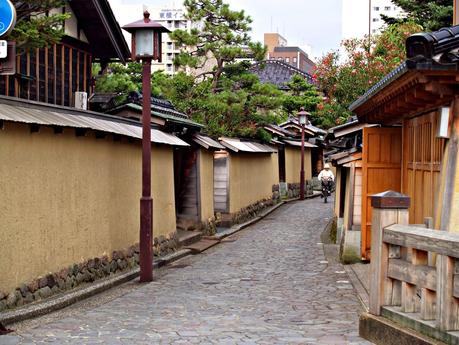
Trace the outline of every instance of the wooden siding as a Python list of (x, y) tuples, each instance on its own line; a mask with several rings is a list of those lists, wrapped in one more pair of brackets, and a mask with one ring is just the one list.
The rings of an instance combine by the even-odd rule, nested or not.
[(228, 205), (229, 182), (229, 178), (228, 155), (225, 153), (221, 154), (216, 152), (214, 159), (214, 210), (217, 212), (222, 212), (226, 213), (229, 212)]
[(409, 221), (413, 224), (420, 224), (424, 222), (424, 217), (433, 217), (435, 201), (438, 199), (439, 182), (441, 163), (443, 156), (445, 140), (436, 138), (438, 122), (437, 112), (433, 112), (404, 121), (403, 134), (404, 141), (403, 162), (403, 174), (402, 189), (404, 193), (411, 197), (412, 202), (409, 212)]
[(402, 141), (402, 129), (397, 127), (385, 128), (373, 128), (363, 128), (362, 180), (362, 212), (361, 216), (362, 242), (361, 254), (364, 259), (370, 259), (371, 251), (371, 222), (372, 218), (371, 195), (389, 190), (400, 192), (401, 188)]
[(90, 88), (92, 57), (90, 53), (76, 48), (66, 44), (60, 44), (44, 48), (25, 52), (17, 56), (17, 73), (12, 76), (0, 76), (0, 94), (15, 97), (36, 101), (59, 105), (70, 106), (74, 106), (74, 93), (78, 91), (83, 91), (90, 94)]
[(361, 223), (362, 201), (362, 168), (355, 166), (354, 187), (354, 199), (352, 225), (352, 230), (360, 230)]

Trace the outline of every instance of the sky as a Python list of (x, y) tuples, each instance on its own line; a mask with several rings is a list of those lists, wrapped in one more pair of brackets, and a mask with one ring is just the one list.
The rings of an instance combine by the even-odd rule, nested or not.
[[(252, 29), (252, 36), (254, 40), (263, 42), (263, 33), (268, 32), (278, 32), (287, 39), (289, 45), (302, 47), (312, 58), (319, 58), (328, 51), (338, 49), (341, 38), (341, 6), (342, 0), (225, 0), (233, 10), (243, 10), (253, 18)], [(160, 0), (109, 0), (118, 22), (123, 25), (141, 18), (144, 4), (148, 7), (170, 6), (174, 3), (179, 6), (182, 1)]]

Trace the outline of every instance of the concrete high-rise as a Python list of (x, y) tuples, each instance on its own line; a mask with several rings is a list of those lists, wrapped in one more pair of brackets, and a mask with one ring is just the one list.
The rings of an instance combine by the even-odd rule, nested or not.
[(381, 17), (382, 14), (392, 17), (400, 17), (404, 12), (398, 7), (393, 4), (391, 0), (342, 0), (342, 39), (358, 38), (362, 38), (366, 35), (373, 35), (379, 33), (385, 24)]
[[(163, 25), (171, 31), (178, 29), (190, 31), (192, 27), (195, 27), (193, 23), (185, 18), (186, 10), (181, 7), (169, 7), (165, 8), (152, 8), (151, 11), (152, 12), (151, 16), (153, 20)], [(171, 39), (167, 33), (164, 33), (162, 37), (162, 62), (160, 63), (156, 62), (152, 63), (152, 72), (162, 70), (167, 74), (174, 75), (177, 71), (173, 63), (174, 58), (180, 53), (180, 47)]]

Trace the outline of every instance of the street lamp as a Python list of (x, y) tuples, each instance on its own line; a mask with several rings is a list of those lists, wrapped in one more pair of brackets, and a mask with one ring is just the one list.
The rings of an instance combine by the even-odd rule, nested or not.
[(139, 245), (140, 253), (139, 257), (140, 265), (140, 282), (151, 282), (153, 278), (152, 232), (153, 216), (153, 200), (151, 196), (151, 61), (154, 60), (161, 62), (161, 36), (163, 32), (170, 32), (164, 26), (151, 20), (149, 12), (145, 10), (143, 19), (124, 26), (123, 29), (132, 34), (132, 60), (137, 61), (141, 60), (143, 65), (142, 76), (142, 88), (143, 102), (142, 121), (143, 125), (142, 134), (142, 196), (140, 200), (140, 236)]
[(305, 182), (304, 161), (304, 155), (305, 133), (305, 126), (308, 122), (308, 117), (309, 113), (305, 111), (303, 107), (302, 107), (300, 111), (297, 115), (299, 123), (300, 124), (302, 129), (301, 138), (301, 161), (300, 182), (300, 200), (304, 200), (305, 196)]

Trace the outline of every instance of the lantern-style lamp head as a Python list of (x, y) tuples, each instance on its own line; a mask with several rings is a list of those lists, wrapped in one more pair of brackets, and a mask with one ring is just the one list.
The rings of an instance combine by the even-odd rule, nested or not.
[(123, 26), (123, 29), (132, 34), (132, 60), (151, 59), (161, 61), (162, 51), (161, 47), (162, 45), (162, 41), (161, 37), (163, 32), (171, 32), (169, 30), (160, 24), (150, 19), (150, 13), (145, 10), (143, 19)]
[(302, 107), (299, 113), (297, 114), (300, 125), (306, 125), (308, 122), (308, 115), (309, 117), (310, 113), (306, 112), (303, 107)]

